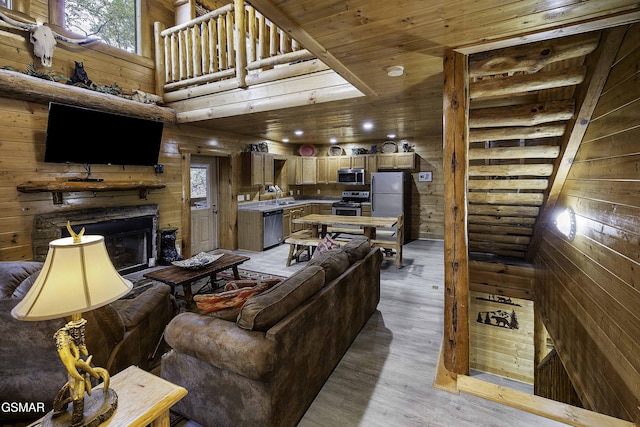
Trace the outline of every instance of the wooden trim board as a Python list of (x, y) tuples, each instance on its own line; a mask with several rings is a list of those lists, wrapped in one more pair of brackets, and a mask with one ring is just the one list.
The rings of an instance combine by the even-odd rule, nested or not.
[(573, 406), (501, 386), (484, 381), (475, 379), (465, 375), (458, 375), (457, 380), (457, 390), (513, 407), (551, 419), (574, 426), (587, 427), (605, 426), (612, 427), (634, 427), (634, 423)]

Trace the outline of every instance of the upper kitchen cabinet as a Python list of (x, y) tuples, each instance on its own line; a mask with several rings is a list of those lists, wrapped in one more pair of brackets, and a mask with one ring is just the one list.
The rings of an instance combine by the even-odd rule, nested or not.
[(381, 154), (377, 155), (377, 170), (411, 170), (415, 169), (415, 152), (406, 152), (404, 153)]
[(338, 169), (369, 169), (369, 164), (372, 160), (370, 159), (375, 159), (375, 155), (354, 155), (350, 156), (338, 156), (339, 164)]
[(292, 156), (287, 160), (289, 185), (313, 184), (317, 184), (317, 178), (318, 158), (314, 157)]
[(339, 157), (317, 157), (317, 184), (333, 184), (337, 183), (337, 171), (339, 168)]
[(249, 187), (273, 185), (274, 183), (274, 158), (273, 154), (258, 152), (241, 152), (242, 160), (242, 170), (248, 172), (242, 173), (243, 181), (243, 186)]

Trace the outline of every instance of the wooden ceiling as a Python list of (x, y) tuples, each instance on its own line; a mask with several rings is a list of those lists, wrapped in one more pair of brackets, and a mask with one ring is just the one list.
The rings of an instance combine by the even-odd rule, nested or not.
[[(639, 15), (638, 2), (631, 0), (487, 0), (478, 2), (474, 0), (410, 0), (395, 2), (384, 2), (377, 0), (254, 0), (250, 3), (367, 96), (360, 98), (218, 119), (197, 123), (202, 126), (274, 141), (290, 138), (292, 143), (327, 143), (332, 136), (342, 143), (384, 142), (390, 132), (396, 134), (398, 139), (440, 138), (442, 134), (442, 118), (443, 56), (446, 49), (453, 48), (469, 54), (502, 47), (585, 32), (636, 21)], [(402, 65), (406, 71), (402, 77), (388, 77), (386, 70), (391, 65)], [(372, 120), (375, 128), (368, 132), (361, 127), (365, 120)], [(293, 135), (294, 129), (304, 129), (302, 138)]]

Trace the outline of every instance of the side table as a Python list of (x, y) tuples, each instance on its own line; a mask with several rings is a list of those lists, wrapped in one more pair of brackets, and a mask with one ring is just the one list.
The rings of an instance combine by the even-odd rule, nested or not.
[[(131, 366), (111, 377), (110, 387), (118, 394), (118, 406), (113, 416), (100, 426), (109, 426), (118, 427), (122, 426), (135, 427), (144, 427), (148, 425), (155, 427), (169, 427), (170, 423), (169, 412), (170, 407), (176, 403), (188, 393), (186, 389), (145, 371), (135, 366)], [(102, 384), (93, 389), (101, 393)], [(39, 421), (28, 427), (36, 427), (41, 425)]]

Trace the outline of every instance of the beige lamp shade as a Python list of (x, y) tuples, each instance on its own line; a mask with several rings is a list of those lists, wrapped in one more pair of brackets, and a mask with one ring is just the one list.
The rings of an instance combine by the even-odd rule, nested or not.
[(49, 250), (42, 271), (26, 296), (11, 312), (12, 316), (18, 320), (35, 321), (54, 319), (95, 309), (114, 301), (128, 293), (132, 288), (132, 283), (119, 275), (112, 263), (106, 249), (103, 236), (89, 235), (81, 237), (80, 242), (74, 243), (73, 237), (57, 239), (49, 243)]

